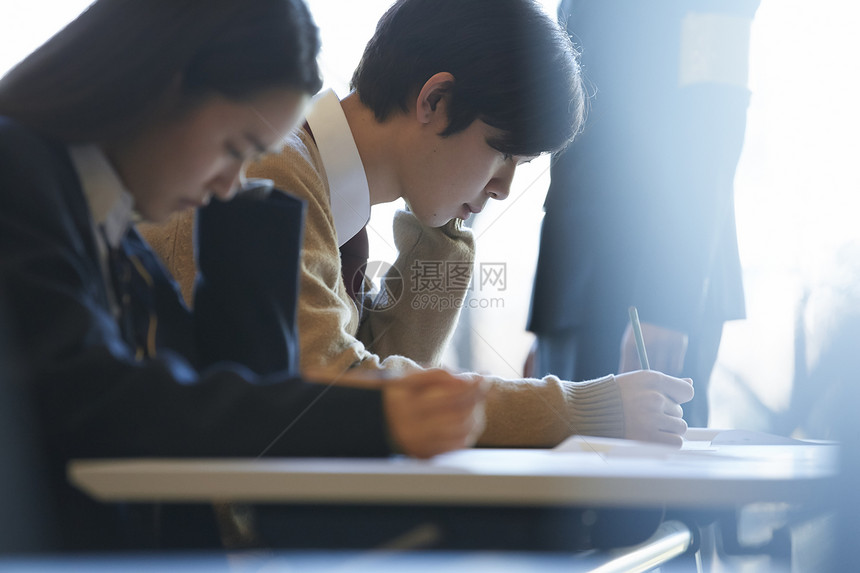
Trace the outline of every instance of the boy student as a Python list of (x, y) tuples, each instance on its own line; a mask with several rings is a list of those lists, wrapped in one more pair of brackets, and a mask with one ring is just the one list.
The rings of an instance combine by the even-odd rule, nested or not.
[[(296, 375), (294, 324), (302, 203), (274, 190), (261, 200), (244, 197), (229, 204), (217, 202), (202, 210), (200, 252), (202, 280), (195, 312), (189, 313), (151, 251), (135, 231), (134, 220), (164, 221), (175, 211), (205, 205), (213, 195), (224, 201), (236, 194), (240, 171), (246, 160), (276, 148), (297, 119), (308, 95), (319, 90), (317, 31), (302, 0), (125, 0), (100, 0), (0, 80), (0, 283), (11, 314), (7, 325), (17, 348), (59, 498), (65, 547), (100, 548), (123, 543), (108, 507), (95, 505), (65, 484), (65, 463), (75, 457), (321, 455), (387, 455), (393, 449), (422, 457), (470, 445), (481, 426), (482, 385), (441, 371), (413, 372), (378, 389), (306, 383)], [(234, 334), (250, 316), (260, 336), (239, 340)], [(254, 247), (230, 250), (247, 239)]]
[[(535, 156), (565, 148), (583, 124), (584, 99), (577, 56), (566, 33), (531, 0), (400, 0), (383, 16), (352, 79), (354, 91), (341, 101), (331, 92), (318, 98), (305, 126), (291, 134), (284, 149), (249, 168), (249, 175), (273, 179), (278, 186), (307, 201), (298, 313), (302, 368), (344, 371), (354, 368), (402, 373), (436, 365), (455, 326), (464, 287), (447, 307), (413, 304), (421, 265), (441, 262), (466, 268), (459, 285), (468, 284), (474, 253), (474, 238), (461, 220), (481, 210), (489, 199), (505, 200), (517, 166)], [(489, 376), (485, 429), (478, 444), (498, 446), (552, 446), (572, 434), (588, 434), (680, 444), (686, 429), (680, 404), (693, 398), (692, 381), (647, 370), (582, 382), (563, 381), (555, 377), (513, 380)], [(403, 198), (410, 210), (396, 214), (393, 231), (399, 254), (386, 289), (363, 313), (348, 292), (354, 278), (338, 248), (360, 249), (371, 205)], [(192, 282), (190, 217), (150, 232), (148, 237), (186, 288)], [(605, 221), (604, 232), (612, 233), (612, 221)]]

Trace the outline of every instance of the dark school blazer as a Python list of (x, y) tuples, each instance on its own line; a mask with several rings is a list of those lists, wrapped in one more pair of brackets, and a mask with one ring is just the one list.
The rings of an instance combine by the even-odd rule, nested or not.
[(194, 312), (184, 307), (174, 283), (133, 228), (124, 240), (127, 249), (139, 258), (153, 279), (154, 311), (158, 320), (156, 357), (139, 360), (121, 333), (109, 307), (86, 200), (66, 148), (9, 119), (0, 117), (0, 278), (8, 311), (6, 326), (30, 391), (46, 456), (58, 476), (64, 473), (68, 459), (89, 457), (298, 456), (384, 456), (390, 454), (380, 392), (307, 383), (297, 375), (297, 334), (295, 318), (304, 203), (275, 190), (267, 201), (215, 202), (201, 212), (198, 239), (201, 276)]

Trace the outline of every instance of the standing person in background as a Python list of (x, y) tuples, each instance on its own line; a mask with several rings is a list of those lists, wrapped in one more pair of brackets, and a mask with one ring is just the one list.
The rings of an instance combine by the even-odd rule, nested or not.
[[(275, 190), (223, 204), (237, 193), (244, 163), (280, 148), (284, 134), (296, 125), (308, 96), (320, 89), (317, 30), (302, 0), (99, 0), (0, 80), (0, 280), (9, 310), (9, 333), (16, 343), (59, 502), (65, 548), (102, 549), (146, 542), (143, 538), (122, 539), (122, 523), (110, 507), (97, 504), (65, 483), (65, 464), (75, 457), (128, 457), (304, 455), (385, 456), (394, 450), (423, 457), (470, 445), (481, 428), (481, 386), (436, 369), (368, 388), (306, 382), (297, 375), (295, 317), (303, 204)], [(164, 221), (173, 212), (205, 206), (213, 196), (220, 200), (201, 210), (199, 254), (203, 278), (193, 314), (184, 307), (173, 284), (135, 228), (135, 220)]]
[(664, 0), (646, 3), (633, 0), (563, 0), (558, 16), (582, 51), (583, 72), (592, 90), (588, 121), (581, 136), (553, 162), (528, 328), (538, 336), (532, 354), (534, 375), (552, 374), (582, 380), (610, 371), (625, 372), (639, 367), (628, 319), (628, 306), (638, 306), (651, 367), (671, 374), (696, 380), (696, 398), (685, 406), (685, 418), (690, 426), (708, 425), (708, 381), (715, 363), (724, 321), (745, 318), (744, 298), (734, 216), (733, 180), (744, 137), (748, 101), (747, 77), (750, 24), (760, 0)]

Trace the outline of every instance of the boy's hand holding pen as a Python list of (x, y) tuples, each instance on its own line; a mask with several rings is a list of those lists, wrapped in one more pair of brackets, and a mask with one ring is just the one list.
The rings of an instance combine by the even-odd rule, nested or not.
[(640, 324), (640, 329), (643, 347), (647, 347), (647, 366), (639, 358), (639, 348), (634, 331), (633, 318), (634, 312), (638, 323), (638, 312), (632, 306), (630, 312), (631, 318), (621, 340), (621, 354), (618, 372), (627, 372), (640, 369), (651, 369), (675, 376), (680, 375), (683, 369), (688, 342), (688, 338), (685, 333), (646, 322)]
[(635, 344), (640, 370), (621, 374), (616, 377), (620, 391), (625, 423), (624, 438), (660, 442), (680, 447), (687, 427), (680, 404), (687, 402), (692, 399), (694, 393), (691, 378), (681, 379), (650, 369), (644, 337), (636, 308), (630, 307), (630, 325), (625, 336), (625, 346), (622, 353)]

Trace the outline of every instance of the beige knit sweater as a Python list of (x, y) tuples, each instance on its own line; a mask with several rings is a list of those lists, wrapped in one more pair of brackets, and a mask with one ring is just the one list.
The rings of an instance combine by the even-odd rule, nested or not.
[[(460, 314), (453, 300), (444, 309), (410, 304), (415, 295), (410, 278), (414, 265), (440, 261), (461, 262), (470, 272), (474, 255), (474, 240), (470, 230), (462, 227), (458, 219), (438, 230), (421, 225), (409, 212), (399, 212), (394, 219), (394, 234), (399, 256), (393, 265), (404, 279), (387, 294), (398, 299), (396, 304), (359, 313), (342, 280), (339, 248), (330, 206), (330, 192), (325, 170), (315, 144), (301, 129), (290, 136), (282, 153), (268, 157), (248, 170), (248, 176), (272, 179), (277, 187), (306, 200), (307, 208), (301, 270), (298, 320), (302, 369), (326, 368), (342, 371), (352, 368), (383, 370), (395, 375), (438, 364)], [(487, 401), (487, 427), (478, 444), (489, 446), (553, 446), (572, 434), (624, 437), (624, 422), (620, 395), (613, 375), (587, 382), (568, 382), (549, 375), (542, 379), (509, 380), (493, 377)], [(162, 226), (142, 226), (141, 232), (177, 279), (189, 303), (195, 274), (192, 239), (193, 216), (183, 213)], [(465, 292), (444, 292), (445, 296), (463, 298)]]

